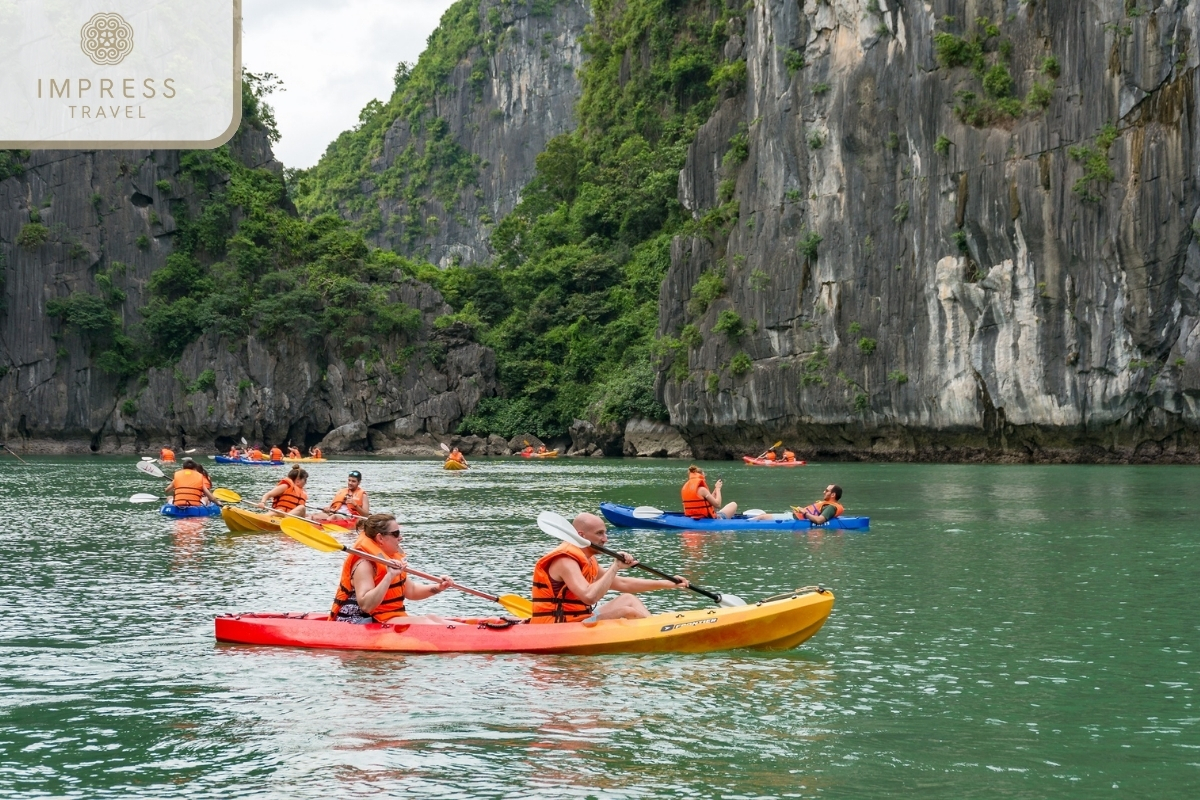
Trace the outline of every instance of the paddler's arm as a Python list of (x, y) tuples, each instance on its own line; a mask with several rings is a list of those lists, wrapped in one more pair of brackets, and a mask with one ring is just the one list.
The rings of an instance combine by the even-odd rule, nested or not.
[(258, 503), (258, 507), (265, 507), (268, 500), (280, 496), (286, 487), (282, 484), (278, 484), (272, 489), (264, 494)]
[(584, 578), (577, 563), (571, 558), (561, 557), (555, 559), (549, 566), (548, 573), (552, 579), (565, 583), (572, 593), (587, 605), (594, 605), (610, 591), (619, 569), (632, 565), (632, 558), (630, 565), (615, 559), (594, 583), (589, 584)]
[(442, 575), (437, 584), (420, 583), (416, 582), (410, 578), (405, 582), (405, 598), (411, 600), (423, 600), (440, 593), (451, 587), (454, 581), (450, 576)]
[(369, 500), (368, 496), (365, 492), (362, 494), (363, 502), (361, 508), (354, 504), (353, 504), (357, 510), (356, 513), (362, 516), (370, 516), (371, 512), (370, 511)]
[[(379, 606), (392, 582), (404, 569), (401, 564), (389, 565), (383, 578), (376, 584), (374, 580), (374, 568), (367, 562), (361, 561), (355, 567), (351, 575), (355, 590), (355, 594), (359, 607), (365, 612), (369, 614)], [(407, 582), (405, 596), (409, 598)]]
[(680, 576), (675, 576), (679, 582), (662, 579), (650, 579), (634, 578), (618, 576), (612, 584), (612, 590), (620, 592), (636, 593), (671, 588), (688, 588), (688, 581)]

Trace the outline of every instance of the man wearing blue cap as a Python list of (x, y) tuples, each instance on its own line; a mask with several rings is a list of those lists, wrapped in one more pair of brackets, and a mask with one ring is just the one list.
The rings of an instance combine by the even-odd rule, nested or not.
[(314, 519), (337, 521), (351, 521), (358, 517), (367, 517), (371, 514), (367, 493), (361, 487), (362, 475), (358, 470), (353, 470), (348, 473), (347, 487), (339, 490), (335, 495), (331, 503), (321, 512), (314, 514)]

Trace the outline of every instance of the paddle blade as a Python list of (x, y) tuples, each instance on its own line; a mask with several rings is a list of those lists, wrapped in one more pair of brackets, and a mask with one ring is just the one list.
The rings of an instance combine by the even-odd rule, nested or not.
[(233, 490), (226, 488), (217, 488), (212, 491), (213, 496), (219, 501), (227, 503), (238, 503), (242, 501), (242, 496)]
[(141, 461), (136, 464), (136, 468), (141, 472), (149, 476), (157, 478), (165, 478), (165, 474), (151, 461)]
[(450, 452), (450, 448), (444, 442), (440, 442), (439, 445), (440, 449), (448, 453)]
[(537, 516), (537, 525), (545, 533), (553, 537), (580, 547), (587, 547), (591, 544), (578, 533), (566, 518), (554, 512), (544, 511)]
[(721, 599), (719, 603), (720, 607), (732, 608), (747, 605), (745, 601), (735, 595), (727, 594), (720, 594)]
[(312, 524), (295, 517), (284, 517), (279, 521), (282, 532), (295, 540), (312, 548), (326, 552), (336, 552), (344, 550), (344, 546), (330, 535)]
[(510, 594), (498, 596), (498, 602), (508, 611), (515, 616), (524, 619), (528, 619), (532, 617), (532, 603), (529, 599)]
[(244, 447), (248, 446), (248, 443), (245, 437), (240, 437), (240, 442), (243, 446)]
[(639, 506), (633, 510), (633, 516), (638, 519), (650, 519), (662, 516), (665, 512), (657, 508), (649, 506)]
[(139, 460), (147, 462), (154, 461), (156, 460), (152, 457), (144, 456)]
[(182, 451), (186, 454), (192, 454), (196, 452), (198, 448), (191, 448), (193, 449), (188, 449), (184, 451)]
[(140, 494), (135, 494), (129, 498), (128, 502), (133, 503), (146, 503), (157, 502), (163, 499), (153, 494), (138, 493)]

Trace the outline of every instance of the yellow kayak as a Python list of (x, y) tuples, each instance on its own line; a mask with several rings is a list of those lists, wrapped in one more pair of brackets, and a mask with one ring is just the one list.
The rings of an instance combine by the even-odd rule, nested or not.
[(280, 532), (279, 515), (266, 513), (253, 512), (230, 505), (222, 507), (221, 516), (228, 529), (233, 532)]
[(457, 471), (469, 469), (466, 464), (450, 459), (449, 459), (444, 462), (443, 467), (446, 470)]

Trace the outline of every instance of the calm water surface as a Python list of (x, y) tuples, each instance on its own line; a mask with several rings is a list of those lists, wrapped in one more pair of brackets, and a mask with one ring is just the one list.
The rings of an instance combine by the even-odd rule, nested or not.
[[(269, 534), (230, 534), (219, 521), (171, 521), (125, 498), (157, 487), (125, 458), (31, 458), (27, 467), (4, 455), (0, 466), (0, 581), (9, 613), (0, 618), (0, 796), (173, 797), (771, 797), (1196, 797), (1200, 792), (1200, 709), (1196, 709), (1200, 468), (846, 465), (768, 471), (727, 463), (706, 465), (710, 477), (726, 478), (726, 499), (775, 510), (816, 499), (827, 481), (845, 486), (848, 511), (872, 517), (870, 533), (613, 534), (620, 547), (704, 584), (751, 599), (820, 581), (838, 597), (829, 624), (808, 643), (782, 655), (740, 652), (698, 656), (402, 656), (225, 646), (214, 643), (212, 617), (233, 610), (325, 610), (331, 599), (341, 559)], [(432, 461), (363, 460), (312, 465), (309, 493), (325, 503), (351, 467), (362, 469), (374, 507), (399, 512), (413, 564), (495, 592), (527, 593), (533, 561), (554, 544), (531, 523), (538, 510), (593, 511), (602, 498), (676, 508), (685, 465), (677, 462), (481, 460), (470, 473), (445, 473)], [(266, 490), (283, 470), (215, 465), (215, 482), (251, 496)], [(494, 606), (449, 591), (419, 606), (437, 613), (490, 613)], [(653, 610), (701, 605), (696, 595), (670, 591), (646, 596)]]

